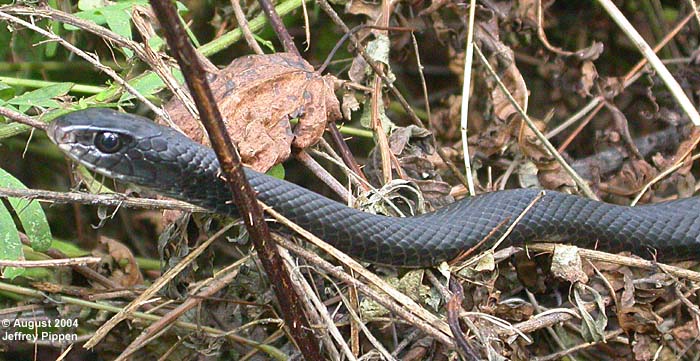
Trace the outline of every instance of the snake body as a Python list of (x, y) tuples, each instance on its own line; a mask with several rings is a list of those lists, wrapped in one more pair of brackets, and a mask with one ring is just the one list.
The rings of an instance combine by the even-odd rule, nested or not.
[[(431, 266), (453, 258), (488, 237), (494, 241), (503, 235), (527, 207), (532, 206), (515, 225), (507, 236), (505, 244), (517, 244), (539, 240), (567, 241), (582, 247), (594, 247), (611, 252), (630, 251), (643, 257), (656, 257), (661, 260), (679, 260), (697, 258), (700, 250), (700, 198), (690, 198), (651, 205), (632, 207), (613, 205), (559, 192), (528, 189), (505, 190), (467, 198), (428, 214), (399, 218), (370, 214), (351, 208), (294, 184), (245, 168), (245, 173), (260, 200), (310, 232), (350, 255), (369, 262), (409, 267)], [(47, 131), (49, 136), (70, 158), (103, 175), (151, 189), (161, 194), (194, 204), (224, 215), (238, 216), (228, 185), (221, 179), (219, 164), (213, 150), (197, 143), (170, 128), (158, 125), (145, 118), (106, 109), (89, 109), (70, 113), (53, 121)]]

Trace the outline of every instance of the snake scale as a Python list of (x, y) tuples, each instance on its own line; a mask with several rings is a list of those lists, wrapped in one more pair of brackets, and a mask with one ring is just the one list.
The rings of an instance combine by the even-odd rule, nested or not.
[[(495, 242), (540, 194), (541, 190), (531, 189), (504, 190), (472, 197), (454, 203), (431, 213), (402, 218), (370, 214), (349, 207), (294, 184), (245, 168), (245, 173), (259, 199), (294, 222), (348, 254), (368, 262), (408, 267), (431, 266), (453, 258), (488, 236)], [(153, 190), (158, 193), (194, 204), (224, 215), (237, 216), (228, 185), (220, 177), (219, 163), (213, 150), (197, 143), (170, 128), (158, 125), (145, 118), (112, 110), (95, 108), (77, 111), (55, 119), (47, 129), (48, 135), (70, 158), (103, 175)], [(519, 220), (506, 239), (506, 244), (518, 244), (540, 240), (554, 240), (611, 252), (630, 251), (645, 258), (656, 257), (662, 261), (700, 258), (700, 198), (695, 197), (651, 205), (632, 207), (614, 205), (553, 191), (546, 191)]]

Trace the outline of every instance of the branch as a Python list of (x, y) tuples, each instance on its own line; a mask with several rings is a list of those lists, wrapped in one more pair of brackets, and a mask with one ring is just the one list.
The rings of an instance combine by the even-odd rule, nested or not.
[(293, 283), (275, 244), (272, 240), (268, 227), (264, 220), (262, 211), (257, 202), (254, 191), (246, 179), (238, 153), (226, 131), (222, 118), (206, 79), (206, 73), (199, 61), (196, 51), (190, 42), (180, 21), (173, 3), (167, 0), (151, 0), (150, 2), (163, 29), (169, 46), (181, 69), (197, 107), (203, 124), (209, 136), (212, 146), (216, 153), (233, 195), (235, 203), (241, 214), (263, 267), (268, 275), (282, 310), (281, 314), (290, 330), (290, 335), (296, 342), (301, 352), (307, 360), (322, 360), (318, 344), (304, 315), (304, 307), (298, 294), (294, 292)]

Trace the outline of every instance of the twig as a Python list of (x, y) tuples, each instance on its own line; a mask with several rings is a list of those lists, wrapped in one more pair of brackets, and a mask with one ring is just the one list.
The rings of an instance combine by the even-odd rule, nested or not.
[[(396, 290), (387, 283), (369, 271), (356, 261), (286, 218), (273, 209), (266, 207), (265, 211), (278, 221), (337, 259), (348, 267), (355, 273), (365, 278), (376, 287), (384, 291), (392, 298), (401, 304), (406, 311), (398, 311), (391, 305), (387, 306), (386, 300), (374, 299), (400, 316), (446, 344), (451, 345), (450, 339), (451, 335), (449, 328), (444, 322), (425, 310), (408, 297)], [(334, 276), (342, 279), (347, 282), (349, 278), (329, 263), (320, 259), (317, 255), (302, 249), (294, 244), (276, 236), (277, 241), (285, 247), (307, 259), (313, 258), (315, 264), (321, 265), (328, 272)], [(370, 287), (358, 282), (355, 278), (349, 277), (353, 282), (348, 283), (354, 285), (362, 292), (367, 294), (365, 290)]]
[(0, 107), (0, 115), (15, 122), (27, 125), (34, 128), (41, 129), (46, 129), (47, 125), (43, 122), (34, 120), (33, 118), (23, 114), (4, 107)]
[(84, 266), (88, 264), (99, 263), (102, 259), (99, 257), (78, 257), (74, 258), (57, 259), (43, 260), (28, 261), (24, 260), (0, 260), (0, 267), (17, 267), (28, 268), (51, 267), (76, 266)]
[[(446, 306), (448, 323), (454, 336), (456, 345), (467, 360), (480, 360), (473, 347), (469, 343), (462, 331), (459, 322), (459, 315), (462, 309), (461, 304), (464, 298), (464, 294), (462, 285), (452, 277), (449, 281), (450, 290), (452, 294), (448, 299)], [(472, 0), (472, 7), (474, 1)], [(444, 298), (447, 295), (443, 295)]]
[[(93, 281), (107, 289), (120, 289), (121, 285), (106, 277), (89, 267), (80, 265), (75, 265), (70, 267), (88, 279)], [(43, 253), (54, 259), (61, 259), (68, 258), (68, 256), (62, 252), (56, 249), (51, 248), (43, 252)], [(31, 242), (27, 236), (23, 233), (19, 231), (20, 238), (23, 244), (27, 246), (31, 246)], [(133, 292), (129, 291), (133, 295)]]
[(697, 136), (696, 138), (683, 156), (679, 157), (678, 161), (660, 173), (655, 177), (644, 185), (635, 198), (630, 204), (630, 206), (636, 205), (643, 195), (649, 190), (651, 186), (667, 176), (672, 173), (679, 169), (686, 164), (686, 162), (691, 162), (696, 160), (700, 158), (700, 153), (694, 155), (688, 159), (687, 158), (689, 154), (700, 142), (700, 136)]
[(310, 170), (325, 184), (343, 199), (344, 203), (353, 202), (354, 197), (348, 193), (347, 189), (326, 170), (319, 164), (305, 151), (301, 151), (296, 154), (295, 158), (303, 164)]
[[(239, 155), (227, 132), (212, 92), (206, 80), (206, 73), (198, 60), (196, 51), (190, 42), (178, 17), (173, 3), (167, 0), (151, 0), (150, 2), (164, 30), (169, 46), (181, 69), (200, 114), (201, 121), (206, 129), (213, 147), (243, 220), (250, 235), (262, 265), (268, 275), (282, 310), (281, 314), (290, 330), (290, 336), (295, 341), (301, 352), (307, 360), (322, 360), (321, 353), (310, 326), (304, 315), (304, 306), (292, 283), (291, 278), (271, 238), (270, 232), (256, 199), (255, 193), (245, 176)], [(274, 8), (268, 3), (271, 13), (267, 16), (276, 15)], [(261, 6), (266, 1), (261, 0)]]
[[(329, 274), (358, 289), (362, 294), (366, 295), (392, 312), (432, 337), (450, 347), (453, 346), (450, 329), (444, 322), (423, 309), (413, 301), (367, 270), (360, 273), (371, 282), (376, 288), (371, 287), (344, 272), (332, 264), (300, 246), (281, 237), (274, 235), (275, 239), (280, 245), (322, 269)], [(350, 267), (355, 271), (363, 267), (348, 257), (347, 258), (358, 265)], [(388, 298), (375, 290), (380, 289), (388, 294)], [(307, 235), (315, 237), (307, 232), (303, 236), (308, 239)], [(398, 300), (398, 305), (389, 299)], [(345, 264), (345, 258), (341, 261)]]
[[(324, 324), (327, 331), (330, 336), (326, 335), (320, 337), (325, 347), (331, 354), (329, 359), (334, 360), (340, 360), (340, 354), (330, 339), (332, 337), (342, 350), (345, 357), (349, 360), (356, 361), (357, 359), (353, 354), (330, 313), (328, 308), (318, 296), (318, 292), (315, 292), (307, 280), (301, 273), (300, 269), (288, 250), (285, 249), (282, 255), (285, 260), (287, 265), (292, 271), (293, 280), (302, 291), (306, 298), (307, 303), (307, 308), (312, 309), (314, 319), (312, 320), (314, 324)], [(338, 295), (342, 292), (338, 290)]]
[(188, 212), (213, 213), (209, 210), (180, 201), (129, 197), (119, 194), (96, 194), (73, 192), (58, 192), (35, 189), (17, 189), (0, 187), (0, 198), (7, 197), (15, 197), (49, 203), (62, 204), (80, 204), (110, 206), (133, 208), (152, 209), (167, 209), (184, 211)]
[(428, 129), (434, 134), (432, 123), (431, 114), (431, 110), (428, 92), (427, 85), (424, 72), (424, 68), (422, 64), (418, 44), (415, 35), (412, 30), (411, 37), (413, 46), (416, 59), (416, 63), (419, 76), (421, 81), (421, 85), (423, 94), (427, 117)]
[(188, 298), (181, 304), (174, 309), (168, 312), (161, 318), (157, 321), (153, 323), (147, 328), (126, 347), (114, 361), (121, 361), (126, 359), (135, 352), (147, 345), (147, 341), (167, 326), (173, 323), (182, 315), (186, 312), (199, 305), (205, 300), (213, 295), (225, 287), (237, 277), (239, 273), (240, 266), (248, 260), (248, 257), (244, 257), (233, 264), (227, 267), (222, 276), (214, 279), (205, 288)]
[(362, 170), (349, 149), (340, 132), (334, 122), (327, 125), (327, 127), (331, 136), (333, 143), (337, 148), (341, 158), (346, 166), (349, 168), (357, 175), (365, 181), (368, 181)]
[(471, 81), (474, 45), (473, 41), (474, 29), (474, 22), (476, 6), (476, 0), (471, 0), (469, 10), (467, 40), (465, 55), (462, 95), (462, 99), (460, 117), (460, 128), (465, 167), (465, 174), (467, 181), (467, 185), (470, 195), (476, 195), (475, 191), (474, 184), (470, 162), (467, 133), (468, 121), (469, 103), (471, 91)]
[(330, 146), (323, 140), (320, 142), (325, 149), (327, 153), (326, 153), (312, 149), (308, 150), (312, 154), (327, 160), (333, 163), (339, 167), (345, 173), (347, 177), (350, 182), (364, 191), (367, 192), (374, 189), (371, 185), (367, 180), (362, 178), (347, 166), (337, 155)]
[[(86, 301), (82, 299), (68, 296), (58, 295), (52, 295), (49, 300), (44, 292), (29, 288), (6, 283), (0, 281), (0, 290), (23, 296), (45, 300), (49, 302), (57, 302), (113, 313), (121, 312), (121, 308), (104, 303)], [(281, 351), (268, 344), (264, 348), (259, 342), (249, 339), (214, 328), (194, 323), (181, 321), (177, 321), (173, 324), (182, 329), (191, 331), (202, 332), (216, 336), (222, 336), (234, 342), (249, 346), (254, 347), (267, 353), (272, 357), (279, 357), (284, 356)], [(155, 315), (142, 312), (134, 312), (130, 315), (136, 319), (151, 321), (156, 321), (162, 317)]]
[[(249, 47), (257, 54), (264, 54), (263, 50), (255, 39), (248, 25), (248, 22), (242, 9), (240, 5), (240, 0), (231, 0), (232, 7), (234, 11), (235, 16), (239, 26), (243, 33), (245, 39)], [(302, 4), (304, 3), (302, 0)]]
[(92, 348), (104, 338), (118, 323), (127, 318), (133, 317), (134, 313), (141, 305), (145, 303), (162, 288), (206, 250), (210, 245), (232, 227), (236, 223), (232, 223), (223, 228), (188, 254), (173, 267), (154, 281), (151, 286), (137, 297), (125, 307), (119, 310), (114, 316), (99, 327), (92, 338), (83, 346), (86, 348)]
[(301, 56), (289, 33), (285, 27), (279, 15), (272, 4), (269, 0), (258, 0), (259, 3), (265, 15), (276, 34), (286, 52), (292, 53), (300, 57)]

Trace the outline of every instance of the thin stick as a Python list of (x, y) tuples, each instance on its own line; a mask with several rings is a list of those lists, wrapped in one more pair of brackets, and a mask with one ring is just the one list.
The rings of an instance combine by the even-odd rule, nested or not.
[(83, 204), (148, 209), (165, 209), (178, 210), (188, 212), (213, 213), (203, 208), (179, 201), (171, 200), (127, 197), (120, 194), (95, 194), (76, 192), (58, 192), (35, 189), (17, 189), (0, 187), (0, 198), (9, 197), (14, 197), (48, 203), (61, 204)]
[(470, 4), (467, 40), (465, 55), (464, 74), (463, 78), (462, 99), (460, 119), (460, 127), (465, 167), (465, 174), (470, 195), (475, 195), (475, 191), (470, 162), (467, 134), (469, 105), (473, 56), (474, 46), (473, 41), (476, 0), (471, 0)]
[(276, 11), (270, 0), (258, 0), (263, 12), (274, 30), (283, 47), (286, 52), (292, 53), (300, 57), (301, 56), (292, 38), (283, 23), (280, 16)]
[(99, 257), (78, 257), (74, 258), (57, 259), (43, 260), (28, 261), (24, 260), (0, 260), (0, 267), (17, 267), (28, 268), (51, 267), (74, 266), (84, 266), (88, 264), (99, 263), (102, 259)]
[(231, 0), (232, 7), (234, 11), (235, 16), (239, 26), (249, 47), (257, 54), (264, 54), (263, 50), (255, 39), (249, 27), (248, 22), (242, 9), (240, 5), (240, 0)]

